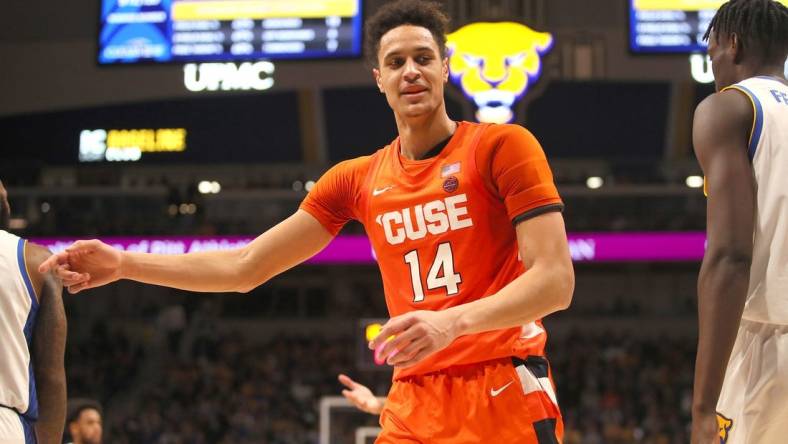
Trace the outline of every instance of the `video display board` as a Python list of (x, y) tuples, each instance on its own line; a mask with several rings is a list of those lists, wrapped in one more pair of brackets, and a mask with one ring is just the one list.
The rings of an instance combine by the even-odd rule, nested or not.
[[(630, 47), (633, 52), (640, 53), (680, 53), (705, 52), (707, 46), (703, 39), (705, 33), (718, 8), (723, 4), (726, 0), (629, 0), (630, 28)], [(782, 3), (788, 5), (788, 0), (778, 0)]]
[(362, 35), (362, 0), (102, 0), (99, 35), (98, 62), (102, 64), (189, 62), (208, 62), (265, 59), (305, 59), (351, 57), (360, 56)]

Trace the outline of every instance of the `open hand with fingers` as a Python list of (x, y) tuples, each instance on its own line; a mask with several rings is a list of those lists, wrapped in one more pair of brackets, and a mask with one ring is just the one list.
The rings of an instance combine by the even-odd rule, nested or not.
[(348, 388), (342, 390), (342, 395), (352, 403), (355, 407), (364, 412), (377, 415), (381, 413), (384, 403), (372, 393), (368, 387), (355, 381), (346, 375), (340, 374), (338, 377), (339, 381)]
[(369, 343), (369, 348), (376, 351), (376, 357), (381, 361), (385, 361), (390, 365), (401, 367), (410, 367), (420, 362), (430, 355), (445, 348), (459, 336), (455, 313), (449, 310), (439, 311), (429, 311), (421, 310), (407, 313), (390, 319), (383, 327), (377, 337)]
[(39, 271), (43, 273), (53, 271), (61, 280), (70, 293), (74, 294), (86, 289), (98, 287), (119, 280), (121, 276), (121, 269), (122, 255), (120, 251), (98, 240), (80, 240), (68, 247), (63, 251), (53, 255), (40, 265)]

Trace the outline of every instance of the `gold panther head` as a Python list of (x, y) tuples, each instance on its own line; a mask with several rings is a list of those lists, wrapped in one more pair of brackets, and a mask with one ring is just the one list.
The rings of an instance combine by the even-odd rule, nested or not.
[(727, 442), (731, 428), (732, 428), (733, 422), (731, 419), (729, 419), (718, 413), (717, 414), (718, 429), (720, 444), (724, 444)]
[(507, 22), (480, 22), (465, 26), (447, 36), (447, 43), (450, 77), (478, 107), (476, 118), (482, 122), (502, 123), (509, 122), (515, 117), (511, 107), (526, 93), (530, 83), (537, 80), (541, 72), (541, 57), (551, 49), (553, 42), (552, 34), (535, 31), (519, 23)]

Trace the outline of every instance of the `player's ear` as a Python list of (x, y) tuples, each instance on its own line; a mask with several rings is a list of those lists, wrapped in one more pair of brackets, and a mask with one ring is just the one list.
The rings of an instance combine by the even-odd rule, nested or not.
[(448, 83), (449, 73), (449, 59), (448, 57), (444, 57), (442, 63), (443, 79), (444, 83)]
[(383, 93), (385, 92), (382, 83), (380, 70), (376, 68), (373, 68), (372, 73), (373, 71), (373, 76), (375, 80), (377, 86), (380, 92)]
[(729, 41), (728, 43), (732, 52), (733, 58), (734, 63), (740, 64), (744, 54), (742, 45), (742, 41), (736, 33), (731, 33), (728, 39)]

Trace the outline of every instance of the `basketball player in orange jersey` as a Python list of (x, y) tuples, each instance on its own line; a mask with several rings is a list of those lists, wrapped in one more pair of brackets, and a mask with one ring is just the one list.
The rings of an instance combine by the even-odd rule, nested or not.
[(393, 385), (380, 417), (382, 431), (377, 443), (540, 443), (561, 443), (563, 426), (544, 349), (546, 334), (540, 318), (570, 305), (574, 276), (561, 211), (563, 207), (544, 154), (537, 140), (527, 131), (516, 125), (487, 125), (452, 121), (445, 111), (444, 86), (448, 78), (445, 37), (449, 20), (435, 3), (420, 0), (404, 0), (387, 3), (367, 23), (367, 44), (376, 83), (395, 114), (399, 137), (374, 154), (346, 161), (330, 169), (315, 185), (296, 213), (239, 250), (195, 253), (176, 256), (119, 252), (98, 241), (79, 241), (41, 267), (56, 268), (73, 293), (125, 278), (198, 292), (248, 291), (319, 252), (351, 218), (363, 223), (378, 259), (391, 318), (370, 346), (395, 369)]

